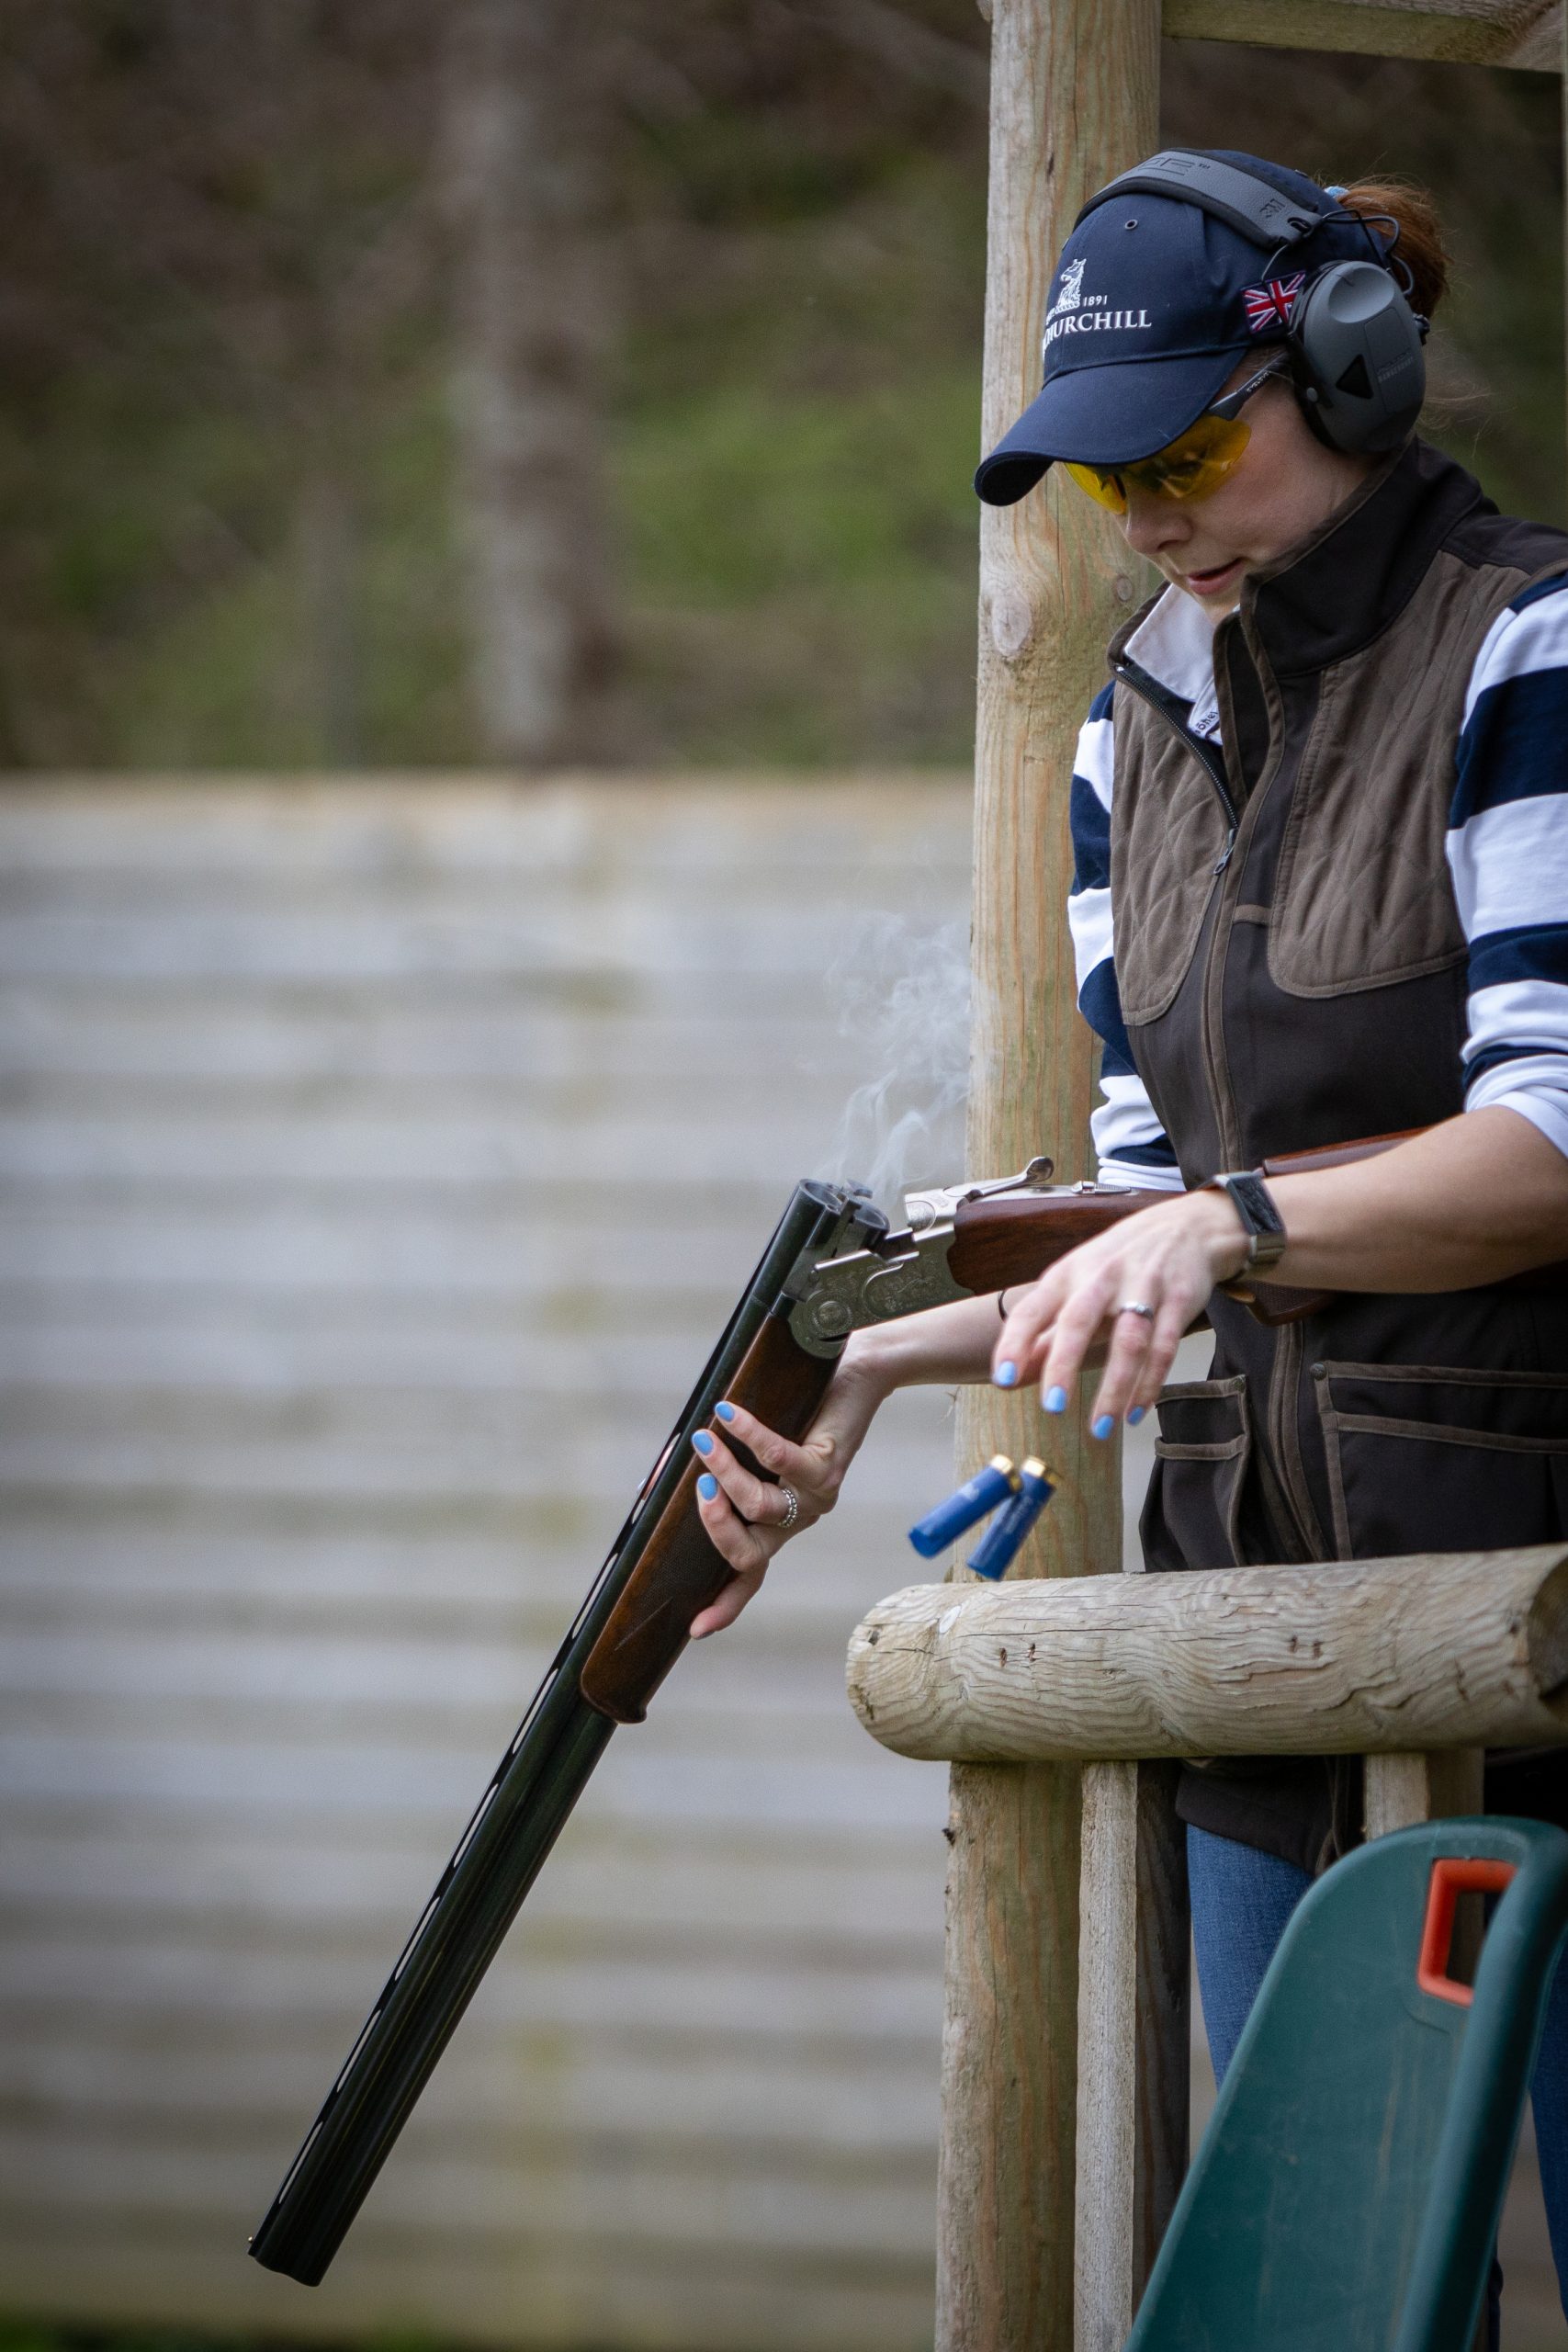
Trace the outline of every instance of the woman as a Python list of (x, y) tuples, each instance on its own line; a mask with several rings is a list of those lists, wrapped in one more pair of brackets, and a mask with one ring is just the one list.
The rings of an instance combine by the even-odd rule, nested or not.
[[(692, 1630), (710, 1634), (736, 1618), (784, 1536), (827, 1511), (883, 1397), (908, 1382), (1038, 1381), (1046, 1412), (1062, 1412), (1095, 1361), (1094, 1435), (1158, 1408), (1160, 1453), (1142, 1526), (1151, 1569), (1516, 1545), (1568, 1532), (1568, 1293), (1516, 1280), (1568, 1251), (1568, 534), (1497, 515), (1469, 475), (1412, 435), (1420, 396), (1419, 337), (1444, 288), (1444, 253), (1428, 202), (1391, 187), (1330, 189), (1250, 156), (1175, 156), (1124, 176), (1080, 216), (1052, 282), (1042, 394), (979, 469), (981, 497), (1010, 503), (1059, 460), (1168, 583), (1111, 645), (1111, 678), (1084, 727), (1072, 789), (1079, 1005), (1105, 1044), (1095, 1139), (1102, 1171), (1172, 1196), (1072, 1254), (1031, 1286), (855, 1335), (806, 1442), (793, 1446), (730, 1407), (704, 1435), (703, 1520), (735, 1578)], [(1182, 1774), (1202, 2002), (1217, 2073), (1223, 2074), (1275, 1941), (1313, 1874), (1359, 1836), (1359, 1771), (1350, 1759), (1269, 1759)], [(1558, 2277), (1568, 2279), (1568, 1979), (1554, 1999), (1533, 2094)], [(1568, 1779), (1557, 1755), (1493, 1760), (1488, 1805), (1568, 1822)], [(1268, 1330), (1217, 1287), (1261, 1264), (1273, 1280), (1336, 1295), (1304, 1322)], [(1423, 1131), (1376, 1159), (1261, 1184), (1263, 1158), (1408, 1128)], [(1206, 1311), (1217, 1340), (1211, 1378), (1162, 1389), (1180, 1337)], [(728, 1427), (791, 1492), (750, 1478), (722, 1441)]]

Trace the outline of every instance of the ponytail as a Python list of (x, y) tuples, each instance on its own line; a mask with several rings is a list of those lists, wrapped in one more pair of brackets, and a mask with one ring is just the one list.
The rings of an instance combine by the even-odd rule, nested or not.
[(1336, 192), (1343, 209), (1366, 218), (1369, 232), (1393, 257), (1395, 276), (1402, 262), (1411, 279), (1408, 297), (1412, 309), (1430, 320), (1448, 287), (1450, 260), (1434, 200), (1423, 188), (1401, 179), (1368, 178)]

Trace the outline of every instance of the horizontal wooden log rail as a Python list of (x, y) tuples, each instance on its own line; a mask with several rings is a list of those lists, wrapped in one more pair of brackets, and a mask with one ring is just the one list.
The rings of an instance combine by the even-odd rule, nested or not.
[(884, 1746), (910, 1758), (980, 1763), (1123, 1759), (1247, 1754), (1394, 1753), (1465, 1747), (1568, 1744), (1568, 1544), (1509, 1551), (1433, 1555), (1348, 1563), (910, 1588), (878, 1604), (855, 1631), (848, 1656), (849, 1695), (866, 1729)]
[(1162, 31), (1170, 38), (1218, 40), (1243, 44), (1438, 60), (1562, 73), (1563, 26), (1561, 0), (1162, 0)]

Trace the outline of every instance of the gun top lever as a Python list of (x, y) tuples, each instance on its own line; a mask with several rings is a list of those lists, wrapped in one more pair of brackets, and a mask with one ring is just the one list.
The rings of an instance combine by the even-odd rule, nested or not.
[(959, 1205), (976, 1199), (1018, 1192), (1034, 1192), (1049, 1188), (1055, 1166), (1051, 1157), (1040, 1155), (1032, 1159), (1021, 1173), (1002, 1179), (976, 1182), (911, 1193), (905, 1195), (905, 1212), (909, 1229), (917, 1235), (936, 1222), (952, 1219)]

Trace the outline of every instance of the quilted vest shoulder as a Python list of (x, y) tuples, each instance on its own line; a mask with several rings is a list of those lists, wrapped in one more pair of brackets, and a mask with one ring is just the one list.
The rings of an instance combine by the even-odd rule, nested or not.
[(1322, 671), (1279, 855), (1269, 935), (1269, 969), (1278, 987), (1295, 997), (1329, 996), (1382, 987), (1463, 961), (1467, 948), (1450, 882), (1444, 842), (1454, 784), (1455, 754), (1470, 674), (1487, 631), (1530, 576), (1514, 566), (1469, 564), (1445, 547), (1435, 557), (1416, 594), (1380, 639)]

